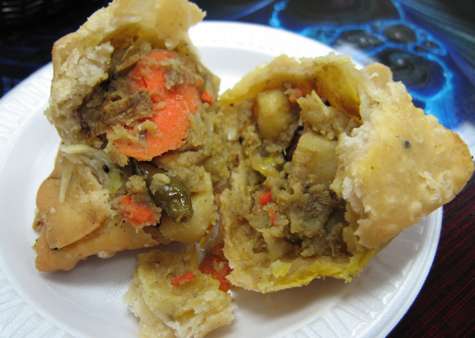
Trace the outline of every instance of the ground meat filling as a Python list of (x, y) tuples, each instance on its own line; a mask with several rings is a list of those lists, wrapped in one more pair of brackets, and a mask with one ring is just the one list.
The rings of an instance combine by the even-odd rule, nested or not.
[(78, 110), (78, 116), (82, 132), (89, 137), (103, 134), (112, 126), (123, 121), (130, 121), (135, 119), (140, 116), (145, 117), (152, 114), (152, 105), (149, 95), (145, 92), (136, 92), (131, 89), (128, 81), (127, 74), (113, 74), (111, 78), (105, 81), (95, 88), (91, 94), (84, 102)]
[[(297, 84), (285, 83), (279, 88), (269, 89), (259, 93), (255, 99), (240, 103), (236, 111), (249, 113), (247, 117), (238, 119), (242, 138), (244, 160), (248, 168), (247, 179), (251, 196), (251, 212), (241, 215), (255, 232), (261, 234), (253, 247), (255, 252), (267, 251), (273, 259), (285, 257), (312, 257), (321, 256), (344, 257), (351, 255), (344, 239), (343, 230), (349, 226), (344, 217), (345, 208), (343, 203), (329, 187), (336, 174), (336, 137), (341, 131), (349, 130), (359, 123), (354, 119), (348, 118), (346, 114), (326, 104), (311, 88), (311, 84)], [(333, 116), (331, 120), (325, 120), (326, 116)]]

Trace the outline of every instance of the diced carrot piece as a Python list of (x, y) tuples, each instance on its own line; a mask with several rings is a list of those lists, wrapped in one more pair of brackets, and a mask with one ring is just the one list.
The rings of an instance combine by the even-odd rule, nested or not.
[(204, 102), (211, 104), (213, 103), (214, 99), (212, 95), (207, 91), (204, 91), (201, 96), (201, 100)]
[(264, 206), (271, 202), (272, 202), (272, 192), (270, 191), (266, 192), (264, 192), (264, 193), (260, 195), (259, 202), (261, 206)]
[(200, 96), (197, 88), (191, 85), (180, 85), (170, 90), (166, 88), (166, 74), (164, 68), (159, 64), (164, 60), (177, 57), (176, 53), (168, 51), (154, 50), (137, 63), (135, 67), (131, 72), (130, 77), (133, 89), (146, 91), (151, 97), (155, 114), (148, 118), (156, 124), (156, 132), (146, 134), (144, 142), (135, 142), (128, 140), (116, 140), (114, 144), (120, 152), (126, 155), (143, 161), (147, 161), (168, 151), (177, 149), (182, 146), (187, 136), (190, 125), (189, 115), (197, 111), (200, 103)]
[(157, 221), (154, 213), (152, 209), (145, 204), (135, 202), (131, 195), (124, 195), (120, 200), (121, 213), (123, 217), (127, 220), (127, 222), (136, 227), (141, 227), (149, 225), (154, 225)]
[(195, 277), (194, 273), (192, 272), (186, 272), (185, 274), (179, 275), (176, 276), (171, 279), (171, 283), (174, 287), (178, 287), (182, 286), (182, 285), (192, 281)]
[(199, 268), (201, 272), (211, 275), (215, 279), (220, 283), (220, 290), (226, 292), (231, 288), (231, 284), (226, 277), (232, 270), (230, 267), (228, 262), (224, 255), (222, 245), (217, 245), (207, 254), (201, 263)]
[(224, 243), (218, 243), (220, 244), (216, 244), (210, 251), (211, 254), (218, 257), (225, 259), (226, 259), (224, 255)]

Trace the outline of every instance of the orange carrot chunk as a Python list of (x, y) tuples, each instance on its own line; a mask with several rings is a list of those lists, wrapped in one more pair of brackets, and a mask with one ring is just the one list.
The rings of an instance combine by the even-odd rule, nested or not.
[(204, 102), (211, 104), (213, 103), (214, 99), (212, 95), (207, 91), (204, 91), (201, 96), (201, 100)]
[(264, 206), (271, 202), (272, 202), (272, 192), (270, 191), (266, 192), (264, 192), (264, 193), (260, 195), (259, 202), (261, 206)]
[(121, 211), (122, 216), (127, 222), (136, 227), (141, 227), (156, 224), (157, 221), (153, 211), (151, 208), (144, 204), (135, 202), (131, 195), (125, 195), (120, 199), (120, 203)]
[(186, 272), (185, 274), (179, 275), (176, 276), (171, 279), (171, 283), (174, 287), (178, 287), (182, 286), (182, 285), (192, 281), (195, 277), (194, 273), (192, 272)]
[(226, 292), (231, 288), (231, 284), (226, 277), (232, 270), (230, 267), (228, 262), (224, 255), (222, 245), (217, 245), (207, 254), (201, 263), (199, 268), (202, 273), (208, 274), (218, 281), (220, 284), (220, 290)]
[(200, 99), (198, 89), (191, 85), (183, 84), (170, 89), (166, 88), (166, 72), (162, 63), (168, 59), (176, 58), (177, 54), (170, 51), (154, 50), (141, 59), (136, 65), (129, 75), (132, 87), (136, 90), (145, 91), (150, 95), (153, 106), (154, 115), (148, 118), (156, 125), (156, 132), (148, 132), (142, 142), (136, 142), (128, 140), (116, 140), (113, 145), (123, 154), (143, 161), (147, 161), (168, 151), (177, 149), (182, 146), (187, 136), (190, 125), (189, 116), (198, 110)]

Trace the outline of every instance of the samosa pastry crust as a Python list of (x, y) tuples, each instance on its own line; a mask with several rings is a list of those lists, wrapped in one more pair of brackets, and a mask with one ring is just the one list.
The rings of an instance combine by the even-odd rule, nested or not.
[[(172, 241), (192, 243), (205, 237), (217, 220), (217, 207), (213, 192), (215, 187), (225, 186), (229, 171), (224, 161), (216, 160), (212, 155), (221, 141), (218, 126), (222, 124), (222, 115), (212, 107), (217, 97), (219, 80), (203, 66), (188, 36), (188, 28), (202, 19), (204, 14), (197, 6), (185, 0), (115, 0), (107, 7), (95, 12), (79, 30), (56, 41), (53, 50), (54, 73), (50, 102), (46, 114), (62, 138), (55, 170), (40, 187), (37, 197), (38, 212), (34, 227), (41, 232), (37, 268), (43, 271), (66, 270), (74, 267), (76, 262), (92, 254), (144, 247)], [(115, 225), (125, 230), (124, 237), (117, 237)], [(69, 262), (60, 262), (59, 258), (64, 251)]]
[(335, 277), (349, 281), (358, 274), (376, 253), (402, 230), (450, 200), (461, 190), (473, 172), (473, 165), (468, 149), (456, 134), (442, 127), (434, 117), (424, 115), (422, 110), (415, 108), (403, 85), (392, 81), (390, 69), (376, 63), (358, 71), (347, 57), (331, 55), (324, 57), (297, 60), (282, 56), (248, 74), (233, 88), (223, 94), (220, 100), (221, 108), (227, 116), (227, 128), (238, 132), (240, 142), (228, 145), (235, 164), (230, 188), (221, 195), (221, 210), (225, 239), (225, 253), (233, 270), (229, 278), (232, 283), (243, 288), (264, 292), (304, 285), (316, 278)]

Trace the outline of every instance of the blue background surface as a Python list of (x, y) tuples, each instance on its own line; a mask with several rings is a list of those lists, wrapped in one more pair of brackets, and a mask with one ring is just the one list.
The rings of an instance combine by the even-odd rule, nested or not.
[(472, 144), (475, 135), (471, 135), (475, 121), (475, 78), (474, 74), (475, 34), (474, 21), (475, 9), (473, 1), (452, 1), (450, 8), (439, 1), (369, 0), (312, 1), (292, 0), (223, 1), (219, 4), (215, 1), (197, 0), (199, 4), (209, 11), (208, 19), (234, 20), (264, 24), (274, 27), (289, 30), (317, 40), (351, 56), (363, 64), (378, 61), (390, 66), (396, 79), (404, 82), (414, 99), (415, 104), (430, 114), (434, 115), (446, 126), (453, 129), (459, 129), (468, 143)]

